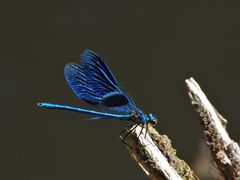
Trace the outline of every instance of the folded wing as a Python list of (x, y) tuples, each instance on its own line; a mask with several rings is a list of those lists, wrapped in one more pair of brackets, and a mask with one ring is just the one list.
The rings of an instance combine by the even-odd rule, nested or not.
[(107, 107), (120, 111), (124, 111), (132, 107), (135, 107), (135, 104), (125, 91), (121, 88), (110, 70), (107, 66), (103, 61), (100, 56), (89, 50), (85, 50), (81, 56), (81, 60), (82, 66), (77, 65), (72, 63), (65, 66), (65, 77), (68, 83), (76, 95), (87, 102), (91, 104), (100, 104)]

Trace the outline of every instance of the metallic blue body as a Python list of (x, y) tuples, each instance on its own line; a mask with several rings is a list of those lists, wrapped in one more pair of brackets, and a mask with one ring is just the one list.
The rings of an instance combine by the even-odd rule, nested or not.
[(61, 109), (69, 111), (85, 113), (85, 114), (89, 114), (93, 115), (102, 116), (108, 118), (124, 119), (128, 119), (132, 117), (132, 115), (128, 115), (116, 114), (109, 113), (96, 111), (92, 110), (85, 109), (74, 107), (63, 105), (58, 104), (46, 103), (43, 102), (38, 104), (39, 106), (51, 109)]
[(146, 114), (136, 107), (135, 103), (119, 84), (115, 78), (110, 70), (99, 55), (89, 50), (85, 50), (81, 56), (81, 62), (82, 66), (77, 65), (79, 64), (71, 63), (66, 65), (64, 71), (65, 77), (69, 85), (76, 95), (83, 100), (92, 105), (101, 105), (117, 113), (102, 112), (74, 107), (64, 105), (48, 103), (45, 102), (37, 104), (41, 107), (52, 109), (60, 109), (64, 110), (84, 113), (93, 115), (97, 115), (88, 119), (90, 120), (97, 120), (111, 118), (132, 121), (138, 124), (144, 125), (149, 123), (152, 124), (156, 124), (157, 122), (156, 118), (151, 114)]

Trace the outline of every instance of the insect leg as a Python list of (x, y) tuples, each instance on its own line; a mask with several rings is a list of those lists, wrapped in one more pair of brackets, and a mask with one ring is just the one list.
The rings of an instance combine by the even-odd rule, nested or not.
[(145, 136), (144, 136), (146, 140), (146, 136), (148, 131), (148, 127), (149, 127), (148, 123), (146, 123), (146, 127)]
[(131, 123), (126, 126), (124, 128), (120, 133), (117, 134), (120, 136), (121, 138), (121, 136), (126, 130), (128, 132), (129, 127), (132, 126), (132, 123)]
[(138, 136), (138, 139), (142, 133), (144, 126), (143, 124), (140, 132)]
[(128, 132), (127, 133), (122, 139), (122, 142), (130, 147), (129, 144), (128, 145), (125, 141), (126, 137), (136, 129), (139, 124), (135, 124), (137, 125), (133, 125), (135, 126)]

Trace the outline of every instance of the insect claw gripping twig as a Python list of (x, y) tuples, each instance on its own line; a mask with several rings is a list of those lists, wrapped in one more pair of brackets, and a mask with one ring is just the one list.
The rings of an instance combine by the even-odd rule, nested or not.
[(144, 129), (144, 125), (143, 124), (140, 132), (138, 136), (138, 139), (142, 133), (143, 129)]
[(126, 137), (134, 131), (139, 124), (135, 124), (132, 129), (129, 130), (131, 131), (128, 131), (129, 129), (128, 127), (127, 130), (128, 132), (126, 133), (122, 139), (122, 143), (126, 138)]
[[(137, 124), (133, 125), (133, 127), (129, 130), (131, 131), (128, 131), (129, 129), (132, 125), (129, 126), (119, 133), (120, 135), (120, 137), (122, 140), (121, 139), (122, 143), (123, 143), (129, 147), (130, 148), (134, 148), (130, 146), (125, 140), (137, 127), (139, 124)], [(122, 137), (121, 134), (122, 134), (126, 131), (128, 132)]]

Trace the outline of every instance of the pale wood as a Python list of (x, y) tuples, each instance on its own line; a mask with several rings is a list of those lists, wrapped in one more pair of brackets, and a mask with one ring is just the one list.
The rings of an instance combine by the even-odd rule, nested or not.
[(171, 142), (166, 135), (160, 135), (153, 127), (149, 126), (147, 134), (146, 132), (146, 128), (143, 128), (142, 134), (138, 135), (143, 127), (139, 126), (124, 140), (129, 145), (126, 145), (130, 153), (133, 158), (150, 178), (151, 179), (157, 180), (161, 179), (166, 180), (198, 180), (197, 176), (193, 172), (185, 162), (176, 156), (176, 150), (172, 148)]
[(225, 128), (227, 122), (217, 111), (210, 102), (198, 84), (193, 78), (190, 78), (185, 81), (188, 88), (188, 93), (192, 103), (196, 110), (199, 114), (200, 119), (204, 129), (204, 133), (207, 146), (209, 149), (213, 158), (217, 165), (220, 171), (225, 178), (225, 179), (238, 180), (240, 179), (240, 150), (239, 145), (230, 138)]

